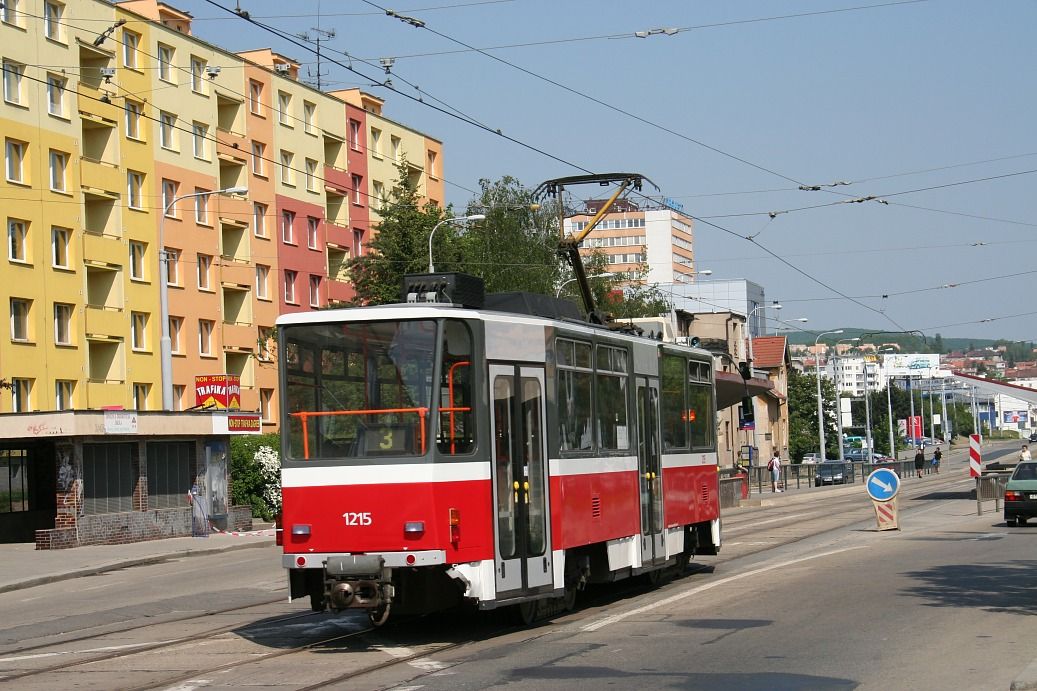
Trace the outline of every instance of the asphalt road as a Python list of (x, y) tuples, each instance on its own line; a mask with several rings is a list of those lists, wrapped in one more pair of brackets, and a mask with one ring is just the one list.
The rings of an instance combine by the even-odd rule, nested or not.
[(1033, 658), (1037, 527), (1007, 528), (999, 514), (978, 515), (958, 453), (945, 462), (945, 473), (905, 486), (901, 507), (901, 531), (878, 533), (862, 486), (823, 491), (725, 516), (726, 545), (721, 557), (698, 560), (688, 574), (658, 589), (629, 582), (587, 592), (582, 609), (524, 630), (505, 624), (500, 616), (440, 616), (368, 633), (361, 616), (310, 615), (304, 603), (286, 604), (283, 575), (275, 549), (252, 549), (140, 567), (0, 595), (0, 686), (22, 689), (236, 688), (449, 689), (676, 689), (1004, 689)]

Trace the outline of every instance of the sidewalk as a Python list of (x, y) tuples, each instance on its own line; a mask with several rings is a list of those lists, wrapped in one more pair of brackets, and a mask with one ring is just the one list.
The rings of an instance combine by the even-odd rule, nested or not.
[(211, 554), (233, 550), (274, 546), (274, 532), (271, 527), (240, 533), (215, 533), (207, 537), (183, 537), (125, 544), (89, 546), (60, 550), (36, 550), (33, 543), (0, 544), (0, 593), (28, 588), (44, 584), (135, 566), (158, 563), (184, 557)]

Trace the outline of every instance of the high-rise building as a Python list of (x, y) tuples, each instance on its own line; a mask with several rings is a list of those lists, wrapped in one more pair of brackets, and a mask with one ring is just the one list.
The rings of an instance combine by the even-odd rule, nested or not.
[[(8, 250), (0, 268), (0, 299), (9, 317), (9, 336), (0, 340), (0, 375), (14, 386), (0, 397), (0, 413), (119, 407), (154, 410), (163, 407), (162, 326), (167, 323), (172, 363), (172, 406), (176, 411), (194, 406), (194, 376), (225, 373), (241, 377), (241, 409), (261, 411), (265, 426), (277, 424), (276, 347), (272, 330), (278, 313), (332, 307), (354, 296), (345, 267), (369, 242), (379, 202), (397, 180), (388, 167), (403, 162), (421, 197), (442, 204), (442, 143), (382, 116), (382, 101), (358, 90), (324, 93), (299, 81), (299, 62), (267, 49), (233, 54), (191, 35), (192, 16), (157, 0), (129, 0), (114, 4), (101, 0), (5, 0), (0, 15), (4, 95), (0, 107), (5, 173), (0, 183)], [(167, 309), (162, 304), (161, 271), (167, 279)], [(377, 148), (371, 140), (377, 130), (384, 139)]]

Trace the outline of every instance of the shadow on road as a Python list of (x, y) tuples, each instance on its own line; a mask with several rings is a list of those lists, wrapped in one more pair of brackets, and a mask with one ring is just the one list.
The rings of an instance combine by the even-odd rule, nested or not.
[(975, 499), (975, 491), (974, 488), (964, 491), (943, 491), (933, 492), (911, 498), (911, 501), (944, 500), (971, 499)]
[(903, 574), (919, 582), (918, 586), (900, 591), (905, 595), (927, 600), (926, 606), (939, 607), (971, 607), (990, 612), (999, 612), (1028, 615), (1037, 615), (1037, 600), (1033, 596), (1033, 584), (1037, 576), (1037, 560), (1015, 560), (1001, 563), (945, 565)]
[[(590, 680), (595, 678), (617, 682), (627, 679), (633, 688), (648, 678), (662, 679), (667, 678), (672, 680), (671, 688), (712, 690), (726, 688), (744, 691), (782, 691), (853, 689), (858, 688), (858, 683), (852, 680), (801, 674), (762, 672), (756, 673), (678, 673), (646, 668), (634, 671), (629, 671), (612, 668), (574, 665), (549, 665), (521, 668), (510, 671), (508, 676), (520, 682), (533, 679), (554, 680)], [(666, 688), (657, 681), (650, 684), (654, 688)]]

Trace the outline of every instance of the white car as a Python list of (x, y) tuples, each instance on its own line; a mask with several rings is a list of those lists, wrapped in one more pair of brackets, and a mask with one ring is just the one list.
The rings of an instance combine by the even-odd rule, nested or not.
[(820, 454), (816, 453), (808, 453), (803, 456), (802, 461), (803, 464), (813, 464), (820, 463), (821, 459)]

